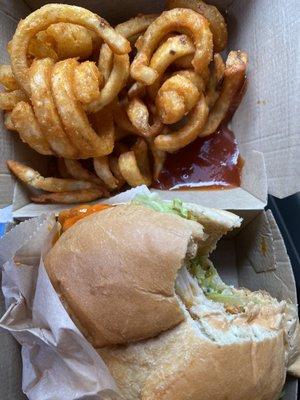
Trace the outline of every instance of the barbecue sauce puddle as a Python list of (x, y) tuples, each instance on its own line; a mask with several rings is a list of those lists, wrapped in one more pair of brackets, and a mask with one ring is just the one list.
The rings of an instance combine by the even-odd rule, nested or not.
[(222, 125), (217, 132), (205, 138), (199, 138), (187, 146), (175, 153), (168, 154), (163, 168), (157, 180), (153, 183), (152, 188), (163, 190), (214, 189), (225, 189), (239, 187), (241, 183), (241, 173), (244, 163), (239, 151), (235, 137), (232, 131), (226, 125)]

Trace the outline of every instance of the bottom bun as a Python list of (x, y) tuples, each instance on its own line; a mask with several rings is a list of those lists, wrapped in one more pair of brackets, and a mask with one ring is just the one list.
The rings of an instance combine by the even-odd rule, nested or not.
[(160, 335), (156, 338), (117, 348), (104, 348), (98, 350), (116, 381), (120, 390), (120, 394), (127, 400), (235, 400), (275, 400), (280, 393), (285, 379), (285, 364), (283, 330), (274, 331), (261, 328), (251, 331), (252, 340), (237, 338), (224, 343), (209, 337), (204, 329), (187, 314), (185, 321), (175, 328)]

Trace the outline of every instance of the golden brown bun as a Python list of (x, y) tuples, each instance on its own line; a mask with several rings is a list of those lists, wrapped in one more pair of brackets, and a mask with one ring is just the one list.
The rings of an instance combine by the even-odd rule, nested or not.
[(255, 400), (275, 400), (280, 393), (285, 379), (284, 341), (282, 330), (275, 332), (260, 331), (256, 333), (257, 338), (250, 340), (238, 338), (221, 343), (208, 337), (188, 315), (187, 320), (171, 330), (162, 334), (156, 338), (126, 346), (113, 349), (105, 348), (98, 351), (103, 358), (119, 387), (121, 395), (127, 400)]
[(176, 325), (184, 319), (183, 313), (175, 295), (174, 284), (177, 273), (186, 255), (191, 240), (202, 241), (204, 236), (202, 226), (196, 222), (187, 220), (172, 214), (163, 214), (142, 206), (132, 205), (123, 205), (102, 211), (85, 218), (77, 223), (62, 235), (48, 254), (45, 260), (45, 266), (52, 283), (75, 322), (95, 347), (101, 347), (114, 344), (126, 343), (152, 337)]

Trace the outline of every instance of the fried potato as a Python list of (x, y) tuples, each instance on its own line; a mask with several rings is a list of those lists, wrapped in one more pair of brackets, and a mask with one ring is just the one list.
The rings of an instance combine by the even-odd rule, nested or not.
[(156, 49), (163, 37), (172, 32), (180, 32), (189, 35), (193, 41), (195, 47), (195, 51), (192, 64), (196, 71), (200, 73), (211, 61), (213, 45), (212, 40), (212, 35), (207, 20), (199, 14), (192, 10), (188, 9), (174, 9), (164, 12), (150, 25), (143, 36), (142, 44), (138, 52), (131, 65), (130, 71), (132, 78), (145, 84), (150, 85), (157, 79), (158, 75), (157, 71), (150, 67), (151, 58)]
[(52, 149), (58, 156), (68, 158), (77, 158), (79, 155), (79, 150), (74, 145), (65, 131), (56, 107), (51, 88), (51, 78), (55, 61), (47, 57), (46, 59), (36, 60), (32, 63), (29, 73), (29, 79), (31, 94), (31, 100), (35, 114), (43, 136), (44, 136)]
[(74, 191), (55, 193), (48, 193), (35, 196), (32, 196), (31, 199), (34, 203), (46, 203), (71, 204), (84, 203), (96, 200), (103, 197), (107, 197), (107, 192), (101, 188), (93, 188), (91, 189), (86, 189)]
[(7, 90), (12, 91), (17, 90), (19, 87), (16, 81), (14, 76), (10, 65), (0, 65), (0, 84), (4, 86)]
[(164, 124), (172, 124), (177, 122), (183, 118), (196, 104), (200, 97), (200, 93), (198, 89), (191, 81), (191, 80), (181, 75), (174, 75), (165, 81), (159, 90), (156, 99), (156, 106), (159, 117)]
[(53, 152), (43, 134), (37, 121), (31, 106), (25, 102), (19, 102), (14, 108), (11, 114), (11, 120), (15, 128), (18, 132), (22, 141), (27, 144), (36, 151), (41, 154), (48, 155), (53, 155)]
[(226, 119), (232, 105), (235, 101), (236, 96), (242, 88), (244, 84), (247, 65), (247, 57), (246, 53), (235, 51), (231, 51), (228, 56), (226, 63), (224, 78), (220, 94), (214, 106), (211, 110), (206, 124), (200, 132), (198, 136), (202, 137), (207, 136), (215, 132), (223, 121)]
[(174, 132), (167, 130), (164, 134), (160, 135), (155, 138), (154, 143), (155, 147), (159, 150), (170, 152), (173, 152), (178, 150), (195, 140), (205, 125), (208, 117), (209, 111), (205, 101), (204, 95), (202, 93), (198, 102), (194, 108), (189, 114), (187, 118), (188, 119), (184, 127), (181, 128)]
[(160, 133), (163, 129), (163, 125), (159, 119), (154, 113), (153, 118), (153, 122), (154, 123), (150, 124), (150, 117), (149, 113), (148, 108), (144, 102), (140, 98), (135, 97), (129, 101), (127, 108), (127, 114), (132, 124), (138, 131), (142, 136), (147, 137), (151, 137), (156, 135)]
[(133, 147), (131, 151), (125, 152), (120, 155), (118, 163), (120, 171), (126, 181), (131, 187), (135, 187), (144, 184), (149, 186), (152, 180), (149, 162), (147, 143), (141, 138), (139, 138), (136, 143)]
[(224, 18), (220, 12), (215, 6), (208, 4), (201, 0), (167, 0), (167, 9), (180, 8), (188, 8), (193, 10), (199, 13), (205, 17), (209, 22), (209, 26), (213, 36), (214, 52), (221, 52), (226, 48), (227, 44), (228, 36), (226, 24)]
[(56, 193), (57, 192), (75, 191), (79, 190), (90, 189), (95, 188), (95, 184), (87, 181), (83, 181), (72, 179), (66, 179), (50, 177), (45, 178), (39, 174), (39, 172), (23, 164), (16, 161), (8, 160), (7, 164), (9, 168), (14, 174), (19, 179), (24, 182), (24, 183), (37, 189)]
[(27, 101), (28, 99), (24, 91), (20, 89), (19, 89), (9, 92), (1, 92), (0, 95), (0, 109), (9, 111), (13, 109), (18, 103), (23, 101)]
[(91, 103), (96, 100), (100, 95), (100, 90), (104, 84), (104, 80), (103, 76), (100, 72), (95, 63), (90, 61), (88, 61), (79, 64), (74, 71), (74, 78), (73, 87), (76, 98), (83, 104), (87, 104)]
[(29, 15), (19, 24), (14, 35), (11, 46), (11, 59), (12, 69), (19, 86), (24, 89), (26, 93), (30, 94), (30, 88), (28, 80), (28, 66), (27, 57), (28, 47), (31, 39), (39, 32), (47, 29), (50, 25), (62, 22), (77, 24), (93, 31), (109, 45), (113, 52), (117, 54), (127, 54), (130, 50), (130, 43), (121, 35), (116, 32), (104, 19), (93, 13), (83, 8), (69, 5), (59, 4), (47, 4)]

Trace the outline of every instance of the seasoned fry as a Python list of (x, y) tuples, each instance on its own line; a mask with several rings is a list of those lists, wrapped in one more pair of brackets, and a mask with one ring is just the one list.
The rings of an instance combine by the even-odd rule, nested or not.
[(48, 193), (30, 197), (32, 202), (39, 203), (49, 203), (70, 204), (83, 203), (93, 201), (103, 197), (107, 197), (107, 193), (101, 188), (94, 188), (88, 189), (73, 191), (56, 193)]
[(110, 155), (109, 158), (109, 166), (111, 171), (117, 180), (118, 182), (118, 189), (120, 189), (126, 182), (124, 178), (121, 173), (119, 166), (118, 159), (119, 158), (113, 155)]
[(113, 118), (116, 125), (123, 131), (132, 133), (136, 134), (140, 133), (136, 127), (135, 128), (129, 119), (126, 111), (127, 105), (125, 104), (121, 104), (118, 102), (116, 102), (113, 107)]
[(116, 32), (110, 26), (104, 19), (89, 11), (81, 7), (59, 4), (48, 4), (35, 11), (25, 18), (18, 26), (13, 38), (11, 48), (11, 57), (12, 69), (19, 86), (23, 88), (30, 95), (30, 88), (28, 80), (28, 71), (27, 52), (30, 40), (39, 32), (47, 29), (50, 25), (61, 22), (65, 22), (77, 24), (93, 31), (107, 43), (116, 54), (127, 54), (130, 50), (130, 43), (122, 36)]
[(97, 185), (101, 185), (102, 181), (99, 179), (92, 173), (81, 165), (81, 164), (78, 160), (74, 160), (64, 159), (64, 163), (66, 168), (67, 173), (73, 178), (77, 180), (80, 180), (92, 182), (96, 184)]
[(200, 93), (196, 86), (191, 81), (191, 80), (181, 75), (175, 75), (166, 80), (159, 90), (156, 99), (156, 105), (158, 114), (161, 120), (165, 124), (172, 124), (177, 122), (185, 116), (196, 104), (200, 97)]
[(28, 103), (24, 102), (19, 102), (12, 111), (11, 116), (11, 121), (15, 128), (18, 132), (22, 141), (26, 143), (36, 151), (41, 154), (48, 155), (52, 155), (53, 152), (43, 134), (33, 112), (32, 107)]
[(0, 84), (4, 86), (7, 90), (12, 91), (13, 91), (19, 88), (19, 87), (15, 79), (10, 65), (0, 65)]
[(113, 62), (113, 67), (108, 79), (101, 91), (97, 99), (89, 104), (85, 105), (85, 109), (89, 112), (96, 112), (100, 110), (105, 106), (113, 101), (124, 86), (127, 80), (129, 73), (129, 59), (128, 55), (114, 55)]
[(203, 1), (199, 0), (167, 0), (167, 9), (180, 8), (188, 8), (193, 10), (199, 13), (205, 17), (209, 22), (210, 29), (213, 35), (214, 51), (219, 52), (223, 51), (227, 45), (228, 35), (227, 30), (226, 23), (222, 15), (216, 7), (212, 5), (207, 4)]
[(98, 136), (102, 143), (103, 150), (104, 150), (103, 154), (106, 155), (112, 153), (114, 147), (115, 137), (115, 129), (113, 117), (113, 105), (109, 104), (93, 115), (94, 120), (95, 124), (95, 128)]
[(16, 161), (8, 160), (7, 164), (10, 170), (15, 174), (17, 178), (24, 182), (24, 183), (33, 187), (39, 189), (51, 192), (55, 192), (75, 191), (79, 190), (95, 188), (94, 184), (90, 182), (71, 179), (67, 179), (57, 178), (52, 177), (46, 178), (40, 175), (39, 172), (23, 164)]
[(148, 145), (150, 150), (152, 154), (153, 162), (153, 178), (157, 180), (159, 176), (164, 164), (166, 157), (166, 152), (158, 149), (155, 147), (153, 138), (147, 140)]
[(12, 131), (16, 130), (16, 129), (11, 119), (11, 111), (8, 111), (4, 113), (4, 124), (5, 128)]
[(13, 109), (19, 102), (27, 100), (27, 96), (23, 90), (18, 89), (11, 92), (1, 92), (0, 95), (0, 109), (3, 110), (7, 110), (9, 111)]
[(198, 103), (190, 113), (188, 117), (188, 120), (184, 127), (180, 128), (175, 132), (170, 132), (168, 129), (165, 134), (157, 136), (154, 141), (154, 144), (157, 149), (169, 152), (173, 152), (185, 146), (195, 140), (205, 125), (207, 120), (209, 111), (205, 101), (204, 95), (201, 93)]
[(225, 74), (224, 79), (219, 97), (211, 111), (206, 124), (199, 134), (199, 137), (207, 136), (215, 132), (227, 116), (231, 106), (235, 99), (236, 95), (242, 88), (244, 84), (247, 64), (247, 56), (245, 53), (237, 51), (231, 51), (228, 56), (226, 63)]
[(193, 70), (187, 69), (185, 70), (180, 70), (175, 72), (171, 75), (174, 76), (179, 75), (190, 80), (191, 81), (193, 85), (195, 85), (200, 92), (203, 92), (205, 89), (206, 84), (204, 78)]
[(142, 136), (149, 137), (155, 136), (161, 132), (163, 128), (163, 125), (157, 116), (153, 114), (153, 122), (150, 126), (149, 118), (150, 119), (148, 108), (142, 100), (136, 97), (129, 101), (127, 108), (127, 114), (132, 124), (138, 131)]
[(142, 45), (131, 65), (130, 73), (133, 78), (148, 85), (152, 84), (158, 78), (158, 72), (149, 66), (152, 55), (163, 38), (167, 34), (175, 31), (187, 34), (192, 38), (195, 48), (195, 52), (192, 63), (196, 71), (200, 73), (209, 63), (212, 57), (212, 35), (207, 20), (199, 14), (189, 9), (175, 9), (163, 12), (148, 28), (143, 36)]
[(178, 68), (183, 69), (190, 69), (194, 67), (192, 65), (193, 55), (187, 55), (182, 57), (181, 57), (174, 61), (174, 65)]
[(52, 41), (54, 49), (58, 56), (60, 60), (67, 58), (79, 57), (80, 59), (85, 59), (91, 55), (93, 50), (93, 45), (92, 38), (89, 32), (85, 27), (71, 23), (60, 22), (51, 25), (47, 28), (46, 32)]
[(58, 56), (57, 54), (50, 44), (44, 41), (37, 35), (30, 40), (28, 48), (28, 54), (37, 59), (50, 58), (56, 61), (58, 60)]
[(43, 135), (46, 139), (50, 146), (57, 155), (68, 158), (77, 158), (79, 154), (78, 150), (72, 143), (65, 131), (57, 111), (53, 97), (51, 87), (51, 77), (54, 65), (54, 61), (47, 57), (46, 59), (36, 60), (31, 65), (29, 73), (29, 81), (31, 93), (31, 99), (36, 117)]
[(126, 181), (131, 187), (135, 187), (143, 184), (150, 185), (152, 180), (151, 175), (149, 162), (148, 153), (147, 143), (141, 138), (139, 138), (134, 146), (131, 151), (126, 152), (121, 154), (118, 162), (121, 173)]
[[(145, 31), (150, 24), (154, 21), (157, 15), (153, 14), (146, 15), (139, 15), (135, 17), (116, 26), (115, 30), (124, 37), (128, 39), (133, 36), (138, 35)], [(105, 83), (108, 79), (112, 68), (113, 60), (113, 53), (107, 45), (102, 45), (99, 56), (98, 66), (105, 79)]]
[(100, 95), (100, 90), (104, 84), (104, 80), (103, 76), (100, 72), (95, 63), (90, 61), (85, 62), (80, 64), (75, 68), (74, 75), (74, 80), (73, 84), (74, 92), (76, 97), (80, 102), (84, 104), (88, 104), (96, 100)]
[(185, 55), (194, 54), (195, 50), (195, 47), (192, 41), (188, 36), (184, 35), (178, 35), (169, 38), (164, 42), (160, 46), (155, 52), (152, 57), (150, 63), (150, 68), (156, 71), (157, 77), (155, 81), (152, 85), (147, 88), (150, 96), (154, 101), (158, 91), (164, 74), (168, 67), (174, 62), (181, 57)]
[(220, 94), (220, 85), (219, 85), (222, 80), (224, 76), (225, 70), (225, 65), (222, 58), (220, 54), (215, 54), (211, 72), (206, 91), (206, 102), (210, 110), (213, 107), (217, 100)]
[(97, 175), (105, 184), (109, 189), (113, 191), (119, 187), (119, 183), (118, 179), (114, 176), (110, 168), (108, 156), (104, 156), (102, 157), (98, 157), (93, 159), (93, 163), (95, 171)]
[(95, 156), (101, 156), (107, 154), (107, 145), (99, 137), (90, 124), (86, 114), (81, 105), (76, 99), (73, 90), (73, 71), (79, 63), (74, 59), (68, 59), (56, 63), (53, 69), (51, 83), (53, 96), (55, 101), (56, 107), (63, 123), (65, 130), (71, 141), (80, 151), (81, 158), (87, 158)]

